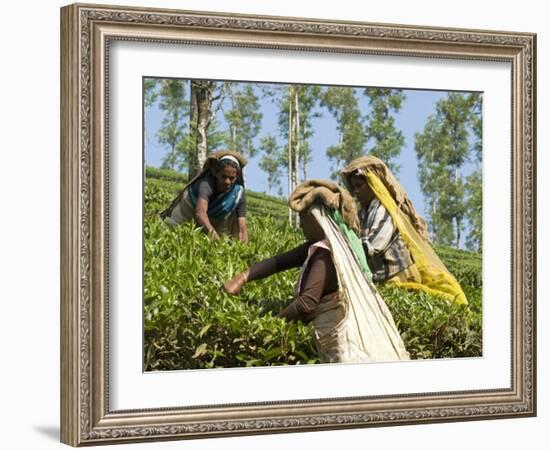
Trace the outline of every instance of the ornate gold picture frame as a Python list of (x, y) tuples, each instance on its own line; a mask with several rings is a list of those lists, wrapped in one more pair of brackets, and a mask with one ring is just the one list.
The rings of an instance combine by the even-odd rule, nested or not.
[[(536, 36), (532, 34), (302, 19), (74, 4), (61, 9), (61, 415), (61, 441), (74, 446), (157, 440), (307, 431), (361, 427), (534, 416), (536, 412), (536, 155)], [(501, 149), (511, 160), (510, 205), (509, 244), (511, 249), (510, 298), (502, 299), (509, 313), (509, 385), (484, 388), (318, 398), (224, 402), (121, 409), (112, 408), (110, 339), (114, 324), (110, 322), (110, 285), (113, 280), (109, 264), (112, 248), (109, 238), (110, 188), (116, 172), (110, 172), (110, 86), (111, 46), (120, 41), (156, 44), (287, 51), (303, 53), (407, 57), (418, 63), (428, 60), (459, 61), (473, 65), (480, 62), (502, 62), (510, 65), (511, 118), (505, 127), (511, 129), (510, 149)], [(491, 286), (486, 286), (484, 296), (491, 296)]]

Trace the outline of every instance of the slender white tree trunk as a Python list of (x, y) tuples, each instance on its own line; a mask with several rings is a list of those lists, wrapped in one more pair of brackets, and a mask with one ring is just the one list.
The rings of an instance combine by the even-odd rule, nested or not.
[[(288, 194), (289, 198), (293, 190), (292, 181), (292, 106), (290, 101), (289, 103), (288, 126)], [(292, 211), (289, 206), (288, 213), (288, 221), (292, 226)]]
[[(192, 143), (196, 142), (197, 118), (197, 91), (194, 85), (193, 80), (190, 83), (190, 125), (189, 129), (190, 137), (190, 142)], [(193, 145), (189, 150), (188, 159), (188, 175), (189, 179), (196, 175), (200, 169), (198, 166), (196, 149)]]
[[(300, 146), (300, 137), (299, 133), (300, 121), (299, 95), (298, 89), (295, 89), (295, 141), (294, 164), (294, 178), (295, 182), (294, 189), (299, 183), (299, 168)], [(297, 228), (299, 224), (298, 214), (295, 214), (295, 224)]]

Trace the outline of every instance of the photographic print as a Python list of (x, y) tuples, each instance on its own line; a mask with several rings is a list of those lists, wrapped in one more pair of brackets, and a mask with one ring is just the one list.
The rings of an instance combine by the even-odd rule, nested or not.
[(333, 363), (358, 363), (482, 356), (482, 93), (452, 91), (143, 77), (144, 156), (144, 371)]
[(134, 442), (534, 416), (536, 412), (536, 303), (536, 208), (536, 34), (220, 13), (74, 4), (61, 9), (61, 441), (74, 446)]

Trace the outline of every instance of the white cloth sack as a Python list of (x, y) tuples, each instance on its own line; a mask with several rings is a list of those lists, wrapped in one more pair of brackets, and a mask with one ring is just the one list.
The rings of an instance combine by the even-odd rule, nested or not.
[(409, 357), (389, 309), (371, 281), (361, 270), (354, 254), (335, 222), (327, 214), (323, 207), (313, 207), (311, 212), (323, 230), (330, 247), (333, 261), (335, 265), (339, 284), (339, 294), (323, 300), (319, 307), (319, 312), (313, 320), (315, 339), (321, 360), (325, 362), (377, 362), (403, 360), (408, 360)]

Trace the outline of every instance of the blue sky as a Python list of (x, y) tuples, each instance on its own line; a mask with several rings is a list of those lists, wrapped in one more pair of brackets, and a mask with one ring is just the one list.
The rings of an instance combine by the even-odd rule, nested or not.
[[(417, 210), (425, 216), (424, 201), (417, 178), (417, 161), (414, 149), (414, 134), (422, 131), (429, 116), (434, 113), (437, 101), (447, 95), (447, 91), (413, 90), (404, 90), (405, 100), (400, 111), (393, 114), (396, 126), (404, 135), (405, 143), (396, 161), (401, 167), (400, 171), (396, 176), (408, 193)], [(312, 161), (308, 167), (308, 178), (329, 179), (334, 165), (327, 157), (325, 153), (328, 147), (337, 143), (338, 135), (335, 118), (325, 109), (321, 109), (322, 117), (312, 119), (314, 133), (309, 142), (312, 152)], [(144, 116), (145, 135), (144, 152), (145, 161), (148, 166), (159, 167), (168, 148), (157, 141), (157, 133), (161, 125), (163, 113), (159, 108), (158, 103), (146, 109)], [(284, 140), (278, 136), (277, 115), (277, 106), (267, 99), (261, 99), (262, 119), (261, 130), (256, 142), (269, 133), (277, 136), (280, 144), (284, 144)], [(254, 191), (263, 192), (268, 192), (267, 176), (258, 166), (261, 155), (249, 159), (249, 163), (246, 168), (246, 187)], [(360, 105), (363, 116), (369, 111), (366, 97), (361, 96)], [(283, 195), (287, 197), (287, 188), (286, 173), (284, 173), (281, 182), (283, 189)], [(465, 177), (476, 168), (470, 164), (465, 166), (462, 173)], [(219, 123), (223, 125), (223, 119), (220, 114)]]

